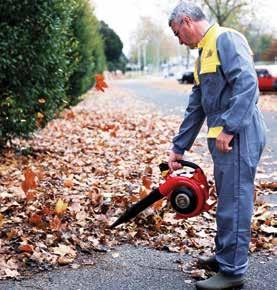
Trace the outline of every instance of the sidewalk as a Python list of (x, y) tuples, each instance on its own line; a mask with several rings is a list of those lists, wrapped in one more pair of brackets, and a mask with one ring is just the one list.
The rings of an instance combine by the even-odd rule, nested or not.
[[(188, 255), (181, 256), (177, 254), (153, 250), (146, 248), (126, 245), (106, 254), (94, 253), (90, 256), (86, 256), (86, 263), (91, 263), (91, 266), (82, 266), (78, 269), (66, 268), (61, 268), (55, 271), (49, 271), (34, 275), (30, 278), (18, 282), (8, 281), (0, 281), (0, 290), (24, 290), (28, 289), (37, 290), (121, 290), (166, 290), (170, 289), (175, 290), (190, 290), (194, 289), (195, 280), (187, 269), (193, 258)], [(277, 279), (275, 274), (277, 270), (277, 259), (255, 254), (250, 257), (250, 268), (247, 275), (247, 281), (242, 290), (275, 290), (277, 285)]]

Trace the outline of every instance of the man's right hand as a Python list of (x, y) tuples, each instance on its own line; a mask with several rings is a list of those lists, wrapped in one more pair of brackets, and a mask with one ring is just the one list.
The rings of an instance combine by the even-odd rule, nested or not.
[(177, 160), (181, 160), (183, 159), (183, 155), (182, 154), (178, 154), (172, 151), (171, 151), (168, 161), (169, 169), (170, 167), (170, 172), (174, 172), (172, 171), (182, 168), (181, 164), (177, 162)]

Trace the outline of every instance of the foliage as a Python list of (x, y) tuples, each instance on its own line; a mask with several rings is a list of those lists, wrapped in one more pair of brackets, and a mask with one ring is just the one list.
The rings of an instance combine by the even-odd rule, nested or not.
[(123, 44), (120, 38), (104, 21), (100, 21), (100, 32), (102, 36), (104, 43), (104, 49), (107, 62), (108, 68), (110, 71), (114, 71), (118, 69), (125, 71), (125, 67), (127, 63), (126, 57), (124, 55), (122, 51), (123, 48)]
[(261, 59), (265, 61), (276, 62), (277, 52), (277, 39), (274, 39), (270, 44), (264, 51), (262, 55), (261, 54)]
[(58, 0), (54, 1), (36, 0), (8, 0), (0, 2), (0, 52), (1, 56), (0, 63), (0, 137), (2, 141), (15, 135), (26, 135), (40, 126), (44, 126), (48, 121), (54, 117), (57, 111), (69, 104), (65, 93), (68, 80), (74, 68), (74, 64), (69, 57), (72, 46), (77, 45), (70, 29), (72, 16), (75, 6), (75, 0)]
[(93, 10), (87, 0), (77, 0), (78, 4), (74, 12), (74, 17), (72, 25), (73, 32), (77, 42), (70, 56), (75, 59), (77, 63), (76, 67), (69, 81), (69, 87), (68, 94), (71, 99), (71, 104), (76, 104), (78, 101), (78, 97), (89, 89), (94, 84), (94, 75), (103, 72), (105, 64), (105, 58), (103, 46), (103, 42), (99, 33), (97, 18), (93, 15)]

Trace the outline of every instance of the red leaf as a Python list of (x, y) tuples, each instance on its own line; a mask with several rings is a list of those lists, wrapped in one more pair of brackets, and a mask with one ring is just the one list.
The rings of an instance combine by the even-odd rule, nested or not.
[(150, 178), (146, 176), (143, 176), (142, 178), (143, 186), (147, 189), (151, 189), (151, 186), (152, 182)]
[(27, 244), (19, 246), (19, 250), (22, 252), (29, 252), (27, 253), (33, 252), (33, 247), (30, 245)]
[(107, 88), (108, 86), (105, 81), (104, 78), (104, 76), (99, 74), (98, 74), (95, 76), (96, 82), (95, 86), (96, 90), (100, 90), (104, 92), (104, 88)]
[(50, 228), (54, 231), (59, 231), (61, 229), (61, 225), (62, 225), (61, 221), (56, 215), (54, 218), (50, 223)]
[(26, 169), (24, 172), (24, 175), (25, 179), (22, 183), (22, 188), (26, 195), (29, 189), (33, 189), (36, 188), (36, 179), (35, 181), (36, 176), (34, 172), (30, 169)]
[(37, 226), (38, 225), (42, 223), (42, 218), (41, 216), (37, 214), (33, 214), (30, 218), (29, 221), (30, 223)]

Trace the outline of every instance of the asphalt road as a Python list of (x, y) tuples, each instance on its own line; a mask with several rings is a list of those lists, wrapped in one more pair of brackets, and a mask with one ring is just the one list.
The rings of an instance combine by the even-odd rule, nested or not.
[[(188, 256), (181, 256), (178, 254), (163, 252), (141, 247), (136, 247), (128, 245), (124, 245), (111, 252), (106, 254), (94, 253), (89, 257), (90, 263), (94, 263), (94, 266), (88, 266), (77, 269), (64, 268), (54, 271), (50, 271), (34, 275), (30, 278), (20, 281), (0, 281), (0, 290), (21, 290), (25, 289), (40, 290), (95, 290), (169, 290), (190, 290), (195, 289), (194, 285), (195, 281), (190, 275), (188, 266), (190, 261), (195, 258)], [(247, 281), (242, 290), (277, 290), (277, 279), (276, 275), (277, 267), (277, 259), (272, 257), (260, 256), (256, 254), (250, 257), (250, 267), (246, 279)], [(184, 271), (179, 270), (180, 260), (184, 267)]]

